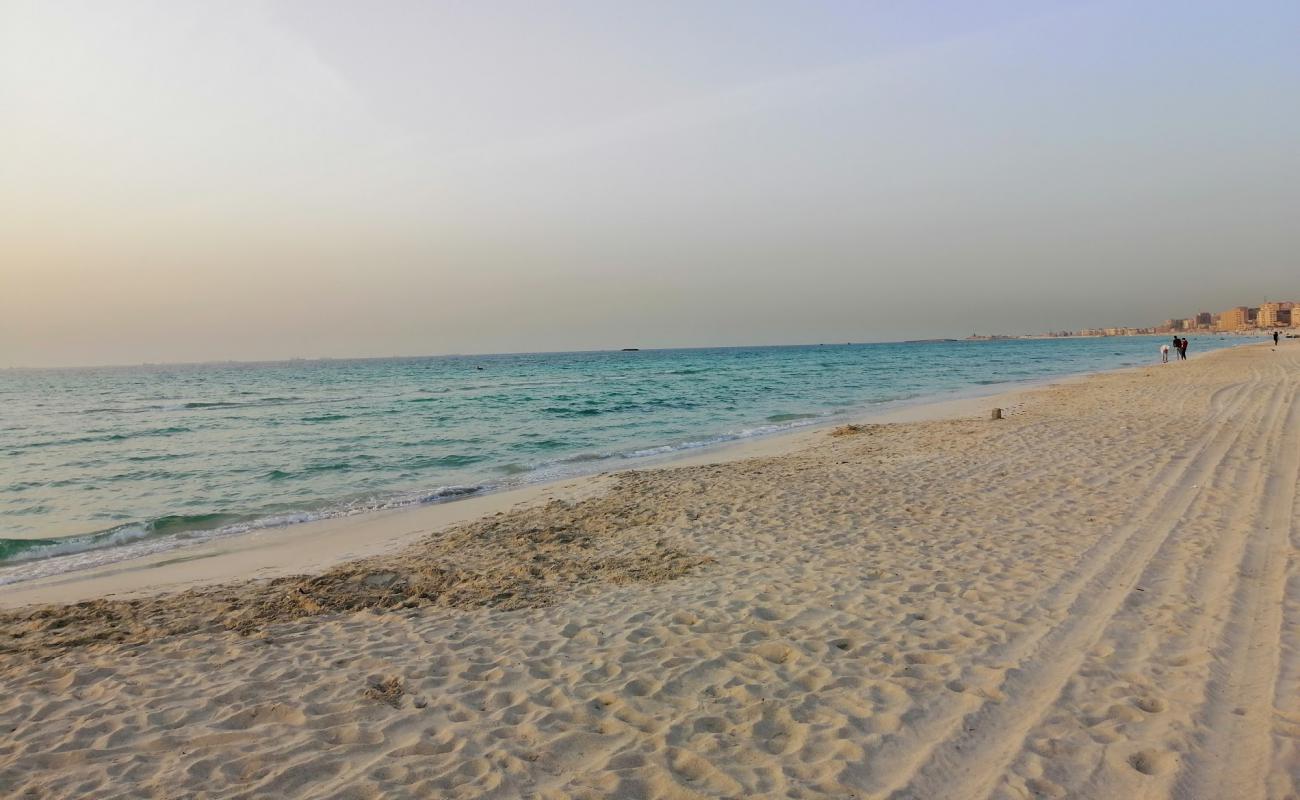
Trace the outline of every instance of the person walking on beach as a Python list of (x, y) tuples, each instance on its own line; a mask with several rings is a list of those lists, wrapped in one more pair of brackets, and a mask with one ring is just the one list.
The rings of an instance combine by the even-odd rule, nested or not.
[(1161, 357), (1162, 363), (1168, 363), (1170, 346), (1168, 344), (1162, 344), (1160, 348)]
[(1274, 331), (1272, 335), (1275, 347), (1279, 344), (1279, 332)]
[(1180, 360), (1186, 360), (1187, 358), (1186, 352), (1189, 344), (1187, 338), (1183, 337), (1180, 341), (1179, 348), (1179, 356)]

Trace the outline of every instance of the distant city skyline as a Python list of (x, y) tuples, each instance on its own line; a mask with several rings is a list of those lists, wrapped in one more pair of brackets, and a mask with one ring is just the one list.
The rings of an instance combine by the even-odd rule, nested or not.
[(1119, 326), (1171, 316), (1169, 309), (1227, 309), (1242, 296), (1295, 297), (1300, 251), (1300, 103), (1300, 5), (1292, 2), (1133, 4), (1115, 0), (786, 4), (767, 0), (645, 4), (503, 0), (488, 7), (397, 0), (379, 5), (331, 0), (0, 3), (0, 363), (1, 367), (878, 341)]
[(1300, 313), (1293, 313), (1300, 305), (1300, 301), (1264, 301), (1258, 306), (1235, 306), (1220, 312), (1198, 311), (1186, 317), (1168, 318), (1156, 325), (1089, 326), (1076, 329), (1059, 329), (1033, 334), (972, 334), (971, 338), (981, 339), (994, 338), (1027, 338), (1052, 337), (1146, 335), (1183, 332), (1198, 333), (1268, 331), (1300, 327)]

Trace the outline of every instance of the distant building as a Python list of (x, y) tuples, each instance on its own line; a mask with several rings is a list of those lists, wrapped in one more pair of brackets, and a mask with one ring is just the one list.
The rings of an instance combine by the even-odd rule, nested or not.
[(1290, 317), (1289, 308), (1284, 309), (1282, 303), (1274, 302), (1266, 302), (1261, 304), (1258, 311), (1257, 322), (1258, 327), (1265, 328), (1279, 327), (1281, 324), (1279, 320), (1281, 314), (1285, 309), (1288, 322)]
[(1214, 315), (1209, 312), (1201, 312), (1197, 314), (1196, 321), (1197, 328), (1209, 328), (1214, 326)]
[(1240, 306), (1221, 312), (1218, 316), (1218, 324), (1217, 329), (1220, 331), (1235, 331), (1247, 327), (1250, 323), (1251, 316), (1249, 307)]

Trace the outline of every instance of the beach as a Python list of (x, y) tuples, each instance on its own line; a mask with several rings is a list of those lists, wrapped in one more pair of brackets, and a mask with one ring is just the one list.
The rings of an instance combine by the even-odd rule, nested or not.
[(578, 478), (443, 505), (271, 530), (7, 587), (1, 594), (0, 795), (19, 797), (427, 797), (1290, 798), (1300, 790), (1300, 591), (1296, 495), (1300, 472), (1300, 344), (1225, 349), (1185, 362), (1117, 370), (1037, 388), (756, 441), (675, 464)]
[[(6, 418), (0, 424), (0, 453), (11, 478), (0, 479), (0, 591), (32, 581), (130, 561), (191, 559), (200, 546), (270, 530), (275, 543), (297, 540), (331, 561), (358, 531), (354, 523), (377, 513), (472, 501), (473, 511), (428, 520), (432, 526), (497, 510), (496, 501), (481, 498), (572, 478), (622, 470), (735, 444), (902, 409), (943, 397), (966, 397), (1149, 362), (1155, 345), (1145, 336), (1103, 340), (889, 343), (413, 357), (249, 363), (183, 364), (7, 371), (0, 378)], [(1204, 336), (1193, 352), (1202, 353), (1233, 345), (1232, 337)], [(297, 558), (289, 550), (259, 560), (276, 566)], [(309, 533), (289, 532), (296, 526), (318, 522)]]

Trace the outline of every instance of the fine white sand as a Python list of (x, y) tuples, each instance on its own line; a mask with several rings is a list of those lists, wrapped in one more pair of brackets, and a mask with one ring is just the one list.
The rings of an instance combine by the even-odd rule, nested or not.
[[(175, 580), (188, 594), (10, 610), (0, 631), (0, 797), (427, 797), (1290, 798), (1300, 787), (1300, 596), (1296, 493), (1300, 475), (1300, 345), (1227, 350), (1193, 361), (1099, 375), (979, 406), (980, 416), (815, 432), (734, 461), (638, 471), (541, 490), (571, 497), (510, 499), (522, 507), (421, 538), (412, 514), (367, 562), (335, 565), (321, 577), (210, 587), (210, 576)], [(1010, 410), (1004, 421), (986, 419), (993, 404)], [(138, 594), (144, 582), (104, 588)]]

